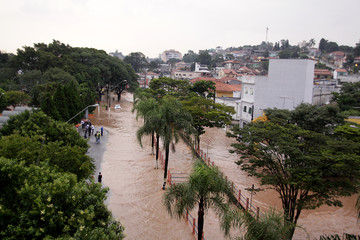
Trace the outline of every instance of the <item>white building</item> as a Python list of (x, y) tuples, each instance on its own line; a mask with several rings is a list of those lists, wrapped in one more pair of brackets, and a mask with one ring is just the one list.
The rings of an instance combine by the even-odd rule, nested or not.
[(242, 102), (241, 100), (242, 112), (240, 122), (241, 127), (252, 120), (263, 115), (263, 110), (267, 108), (273, 108), (293, 110), (297, 106), (302, 103), (313, 103), (314, 75), (314, 69), (316, 61), (305, 59), (269, 59), (269, 72), (268, 76), (258, 77), (260, 76), (245, 76), (241, 79), (243, 84), (242, 91)]
[(162, 53), (161, 58), (165, 63), (170, 59), (172, 58), (181, 60), (182, 58), (182, 54), (180, 52), (173, 49), (169, 49), (171, 50), (167, 50)]

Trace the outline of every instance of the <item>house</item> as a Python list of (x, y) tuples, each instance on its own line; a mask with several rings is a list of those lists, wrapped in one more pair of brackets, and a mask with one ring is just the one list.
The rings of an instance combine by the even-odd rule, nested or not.
[(314, 72), (314, 78), (315, 80), (320, 79), (331, 79), (333, 76), (332, 72), (330, 70), (326, 69), (315, 69)]
[(160, 76), (159, 74), (149, 71), (147, 72), (146, 72), (139, 74), (139, 80), (138, 78), (139, 86), (139, 87), (148, 88), (151, 81), (151, 80), (159, 78)]
[(360, 57), (355, 57), (353, 63), (356, 64), (360, 64)]
[(176, 59), (181, 60), (182, 58), (182, 54), (180, 52), (173, 49), (169, 49), (171, 50), (167, 50), (162, 53), (161, 58), (165, 63), (170, 59)]
[(342, 76), (347, 76), (348, 74), (346, 70), (347, 69), (336, 69), (334, 72), (334, 79), (337, 79)]
[(224, 68), (227, 69), (238, 69), (240, 67), (240, 63), (239, 61), (231, 60), (227, 60), (229, 61), (224, 61), (223, 64)]
[(177, 70), (172, 72), (171, 78), (178, 79), (186, 79), (190, 80), (196, 78), (198, 78), (202, 76), (202, 73), (200, 72), (183, 71), (179, 71)]
[(344, 52), (340, 51), (336, 51), (328, 54), (329, 56), (329, 62), (339, 68), (342, 68), (344, 63), (346, 62), (346, 54)]
[(218, 79), (218, 80), (224, 83), (232, 85), (240, 85), (241, 83), (241, 81), (236, 78), (228, 77), (224, 77), (220, 79)]
[(218, 77), (222, 78), (225, 77), (229, 77), (236, 78), (237, 74), (235, 70), (229, 69), (221, 69), (218, 73)]

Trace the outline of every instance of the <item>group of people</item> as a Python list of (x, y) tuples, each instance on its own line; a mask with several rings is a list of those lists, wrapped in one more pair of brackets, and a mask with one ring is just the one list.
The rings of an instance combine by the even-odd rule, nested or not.
[(100, 144), (100, 137), (103, 136), (103, 127), (102, 125), (100, 131), (96, 131), (96, 132), (94, 135), (95, 128), (93, 124), (92, 125), (90, 120), (81, 120), (81, 127), (84, 133), (84, 138), (86, 139), (92, 135), (96, 136), (95, 137), (97, 145), (98, 144)]

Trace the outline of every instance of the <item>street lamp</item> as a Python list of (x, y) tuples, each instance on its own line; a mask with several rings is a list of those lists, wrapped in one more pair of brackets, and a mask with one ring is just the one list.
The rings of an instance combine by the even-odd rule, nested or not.
[(77, 116), (82, 112), (85, 110), (86, 110), (86, 113), (85, 114), (87, 119), (88, 113), (88, 108), (91, 107), (95, 107), (100, 105), (98, 104), (93, 104), (95, 105), (90, 105), (86, 107), (82, 110), (79, 112), (74, 116), (67, 121), (67, 123), (73, 119)]

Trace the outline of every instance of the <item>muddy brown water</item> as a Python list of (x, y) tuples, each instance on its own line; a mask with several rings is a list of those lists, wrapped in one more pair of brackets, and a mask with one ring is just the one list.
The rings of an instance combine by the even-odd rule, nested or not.
[[(115, 218), (121, 221), (125, 228), (127, 239), (181, 239), (186, 240), (195, 238), (191, 233), (191, 228), (183, 219), (171, 218), (165, 209), (162, 203), (163, 190), (161, 189), (163, 180), (163, 171), (159, 165), (159, 169), (155, 169), (155, 157), (151, 153), (151, 140), (148, 135), (142, 139), (143, 147), (141, 147), (136, 138), (136, 131), (142, 124), (142, 119), (135, 120), (135, 113), (131, 112), (133, 98), (131, 94), (125, 93), (120, 101), (121, 109), (107, 111), (103, 108), (95, 111), (95, 115), (92, 121), (95, 125), (103, 125), (109, 132), (108, 142), (101, 169), (103, 176), (103, 184), (111, 189), (107, 203)], [(344, 207), (340, 208), (323, 206), (315, 210), (303, 211), (298, 222), (302, 228), (297, 229), (293, 239), (311, 239), (318, 238), (322, 234), (341, 234), (345, 233), (360, 234), (360, 226), (356, 221), (357, 217), (355, 205), (357, 196), (342, 199)], [(229, 146), (233, 140), (226, 137), (224, 129), (207, 129), (206, 134), (202, 136), (201, 146), (204, 152), (208, 154), (213, 162), (234, 182), (235, 186), (250, 197), (244, 188), (249, 188), (253, 184), (259, 188), (259, 180), (248, 176), (234, 163), (238, 157), (228, 152)], [(189, 148), (184, 143), (180, 142), (176, 146), (176, 152), (170, 154), (169, 168), (171, 172), (189, 173), (194, 162)], [(281, 210), (281, 203), (276, 192), (272, 190), (265, 190), (254, 195), (252, 201), (255, 206), (259, 206), (262, 211), (274, 207)], [(219, 226), (219, 222), (214, 212), (210, 210), (206, 213), (204, 229), (206, 240), (225, 239)], [(196, 209), (190, 213), (196, 217)]]

